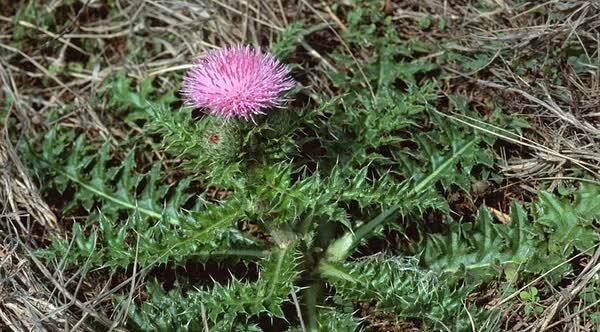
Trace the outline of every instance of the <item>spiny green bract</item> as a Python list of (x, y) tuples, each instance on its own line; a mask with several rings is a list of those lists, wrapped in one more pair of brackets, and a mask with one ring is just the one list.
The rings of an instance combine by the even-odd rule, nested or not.
[(211, 183), (223, 187), (231, 187), (244, 186), (238, 180), (240, 171), (239, 158), (242, 152), (242, 144), (245, 133), (243, 124), (236, 121), (227, 121), (211, 116), (205, 116), (195, 120), (192, 116), (192, 110), (188, 108), (182, 108), (175, 110), (171, 110), (159, 105), (149, 105), (147, 112), (148, 121), (145, 128), (150, 133), (156, 133), (162, 136), (161, 148), (180, 160), (182, 167), (193, 170)]

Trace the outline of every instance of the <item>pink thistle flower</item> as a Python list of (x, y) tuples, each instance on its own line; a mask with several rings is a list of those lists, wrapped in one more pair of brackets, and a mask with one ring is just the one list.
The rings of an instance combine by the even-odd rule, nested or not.
[(290, 76), (290, 69), (269, 53), (262, 53), (260, 49), (255, 49), (248, 46), (237, 45), (209, 51), (206, 57), (197, 61), (184, 77), (182, 92), (186, 99), (187, 103), (195, 107), (205, 109), (211, 114), (222, 116), (227, 119), (236, 118), (252, 119), (254, 115), (264, 114), (267, 109), (275, 107), (280, 107), (283, 102), (281, 94), (294, 86), (295, 82)]

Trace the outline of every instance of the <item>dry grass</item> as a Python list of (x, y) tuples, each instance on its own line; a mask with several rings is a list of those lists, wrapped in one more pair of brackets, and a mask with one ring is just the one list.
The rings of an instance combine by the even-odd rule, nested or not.
[[(0, 218), (2, 225), (0, 232), (4, 242), (0, 246), (0, 295), (3, 301), (0, 305), (0, 326), (15, 331), (42, 330), (57, 330), (69, 326), (78, 326), (85, 330), (89, 329), (83, 320), (79, 322), (77, 317), (71, 310), (68, 298), (74, 299), (55, 277), (38, 261), (27, 259), (27, 254), (31, 251), (30, 246), (37, 244), (40, 230), (44, 234), (58, 232), (57, 219), (48, 206), (41, 199), (29, 176), (7, 140), (3, 137), (0, 141), (0, 182), (0, 199), (4, 204)], [(62, 292), (63, 296), (57, 296)]]
[[(37, 133), (55, 123), (83, 128), (90, 134), (114, 141), (137, 129), (119, 125), (107, 110), (92, 106), (89, 100), (108, 77), (122, 70), (133, 80), (156, 76), (159, 85), (172, 88), (176, 84), (168, 80), (168, 74), (186, 69), (191, 61), (206, 50), (223, 44), (241, 42), (264, 46), (271, 42), (275, 33), (297, 20), (303, 20), (311, 32), (327, 36), (328, 40), (318, 42), (300, 41), (307, 58), (301, 59), (307, 66), (303, 84), (310, 90), (329, 90), (321, 69), (335, 70), (324, 49), (327, 43), (343, 43), (337, 33), (346, 29), (342, 15), (323, 2), (315, 0), (288, 1), (284, 0), (202, 0), (184, 1), (170, 0), (116, 1), (115, 16), (106, 16), (104, 1), (80, 1), (78, 8), (66, 6), (61, 0), (47, 1), (47, 12), (69, 23), (63, 31), (51, 31), (37, 26), (35, 22), (0, 15), (0, 49), (9, 55), (0, 59), (0, 100), (9, 97), (15, 101), (6, 119), (2, 119), (4, 130), (12, 122), (17, 133)], [(451, 38), (457, 41), (452, 51), (474, 54), (484, 49), (493, 55), (484, 66), (474, 71), (465, 70), (459, 63), (447, 68), (443, 79), (448, 91), (467, 95), (471, 104), (483, 107), (483, 100), (491, 96), (501, 96), (504, 112), (524, 114), (535, 127), (522, 136), (491, 130), (494, 134), (522, 148), (520, 152), (506, 151), (507, 159), (503, 169), (505, 175), (532, 186), (539, 180), (563, 181), (571, 169), (577, 166), (600, 181), (600, 66), (588, 65), (582, 72), (565, 62), (556, 70), (561, 84), (555, 83), (546, 73), (532, 72), (517, 73), (515, 69), (521, 59), (536, 57), (546, 61), (557, 55), (555, 51), (571, 45), (580, 45), (588, 59), (600, 59), (600, 6), (599, 2), (577, 0), (533, 2), (523, 5), (511, 0), (486, 0), (497, 9), (483, 14), (466, 0), (382, 1), (382, 7), (399, 25), (399, 33), (441, 41)], [(109, 295), (122, 290), (132, 298), (140, 286), (146, 271), (135, 271), (115, 282), (112, 277), (101, 279), (83, 267), (77, 271), (64, 271), (61, 262), (46, 266), (29, 255), (32, 249), (40, 245), (48, 234), (63, 234), (64, 230), (54, 213), (38, 192), (34, 180), (13, 149), (7, 133), (0, 137), (0, 234), (3, 240), (0, 246), (0, 325), (4, 331), (115, 329), (125, 318), (124, 312), (111, 312)], [(537, 321), (529, 324), (528, 330), (562, 329), (576, 331), (590, 330), (589, 323), (576, 320), (580, 312), (593, 309), (591, 305), (568, 306), (573, 299), (600, 270), (599, 250), (572, 283), (549, 299), (547, 309)], [(35, 43), (27, 43), (21, 50), (7, 42), (18, 27), (35, 35)], [(423, 17), (446, 21), (449, 29), (424, 31), (416, 23)], [(52, 122), (47, 118), (47, 110), (73, 104), (72, 112)], [(487, 130), (490, 126), (444, 112), (453, 119)], [(78, 68), (67, 66), (72, 62), (85, 62), (92, 58), (97, 59), (94, 68)], [(87, 43), (103, 46), (100, 54), (91, 54), (83, 47)], [(162, 52), (146, 52), (153, 42), (163, 46)], [(0, 0), (8, 15), (13, 15), (17, 9)], [(542, 12), (557, 12), (557, 19), (550, 22)], [(360, 57), (360, 52), (346, 49), (352, 56)], [(59, 72), (48, 70), (50, 66), (61, 68)]]
[[(561, 178), (574, 164), (600, 180), (600, 136), (598, 108), (600, 104), (600, 66), (587, 64), (585, 70), (577, 70), (566, 60), (566, 48), (580, 48), (590, 63), (598, 63), (600, 39), (600, 5), (593, 1), (550, 1), (520, 5), (512, 1), (498, 1), (497, 10), (490, 13), (480, 13), (469, 7), (462, 7), (455, 15), (463, 18), (461, 41), (461, 47), (468, 52), (476, 52), (483, 49), (494, 55), (486, 65), (474, 71), (466, 72), (457, 67), (447, 69), (455, 74), (455, 80), (459, 82), (463, 80), (476, 85), (472, 101), (477, 102), (477, 94), (500, 94), (505, 102), (503, 107), (506, 112), (525, 114), (534, 127), (527, 137), (510, 137), (530, 149), (529, 155), (522, 155), (507, 161), (504, 171), (506, 175), (530, 180), (552, 177)], [(517, 70), (524, 62), (531, 59), (554, 66), (554, 60), (559, 60), (553, 72), (538, 72), (531, 70)], [(557, 13), (552, 21), (540, 13)]]

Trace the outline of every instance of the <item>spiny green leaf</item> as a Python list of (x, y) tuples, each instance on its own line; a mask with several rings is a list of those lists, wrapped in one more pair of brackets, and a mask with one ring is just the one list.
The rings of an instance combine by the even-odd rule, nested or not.
[[(287, 247), (275, 249), (265, 258), (259, 262), (261, 268), (258, 279), (254, 281), (242, 281), (234, 278), (225, 285), (217, 283), (211, 288), (184, 290), (174, 289), (167, 292), (156, 282), (148, 282), (147, 289), (151, 301), (144, 303), (140, 306), (134, 305), (130, 307), (129, 314), (137, 329), (149, 331), (159, 329), (165, 331), (196, 331), (202, 329), (202, 317), (204, 311), (210, 330), (228, 330), (240, 328), (251, 316), (265, 313), (270, 316), (283, 318), (282, 304), (288, 302), (288, 294), (294, 286), (293, 282), (297, 275), (297, 254), (295, 244)], [(116, 301), (124, 306), (126, 300), (121, 297)]]

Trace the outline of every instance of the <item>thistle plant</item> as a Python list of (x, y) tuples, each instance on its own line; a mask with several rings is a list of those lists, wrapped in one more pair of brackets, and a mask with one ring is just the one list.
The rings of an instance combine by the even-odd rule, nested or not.
[[(351, 48), (371, 53), (360, 61), (346, 55), (346, 48), (337, 49), (328, 55), (340, 70), (329, 74), (337, 95), (319, 94), (318, 103), (285, 110), (285, 94), (296, 86), (289, 67), (266, 51), (239, 45), (208, 51), (184, 76), (181, 91), (187, 105), (177, 108), (150, 98), (150, 94), (128, 90), (128, 84), (115, 83), (130, 100), (146, 99), (150, 105), (142, 117), (148, 136), (125, 147), (125, 153), (114, 153), (111, 142), (88, 142), (85, 133), (77, 133), (65, 127), (52, 128), (38, 146), (23, 147), (24, 153), (49, 186), (71, 196), (62, 213), (80, 216), (82, 209), (90, 213), (86, 222), (75, 222), (71, 232), (75, 240), (57, 239), (41, 255), (71, 266), (84, 265), (92, 269), (130, 270), (132, 266), (151, 272), (158, 264), (194, 266), (213, 262), (226, 267), (210, 276), (211, 282), (198, 282), (184, 274), (175, 276), (175, 287), (166, 287), (150, 272), (143, 298), (130, 299), (125, 292), (113, 297), (114, 305), (128, 311), (128, 325), (137, 330), (244, 331), (275, 330), (263, 322), (284, 321), (290, 331), (353, 331), (364, 327), (356, 313), (357, 305), (366, 304), (399, 320), (419, 321), (427, 330), (471, 330), (472, 321), (485, 322), (496, 313), (465, 299), (475, 289), (491, 281), (510, 284), (546, 270), (563, 259), (562, 252), (586, 251), (598, 237), (592, 222), (600, 218), (599, 189), (589, 184), (576, 190), (573, 199), (543, 192), (530, 209), (515, 203), (509, 212), (510, 222), (497, 224), (484, 206), (474, 213), (471, 222), (464, 222), (451, 212), (446, 196), (451, 192), (468, 191), (477, 180), (493, 181), (493, 139), (438, 115), (440, 88), (433, 79), (422, 78), (439, 67), (422, 53), (438, 53), (437, 46), (400, 38), (394, 31), (393, 21), (385, 18), (378, 2), (349, 12), (347, 33), (343, 36)], [(295, 25), (270, 49), (292, 54), (302, 29)], [(472, 118), (479, 117), (460, 96), (449, 96), (447, 102), (454, 112)], [(429, 233), (422, 221), (433, 211), (441, 215), (442, 231)], [(241, 263), (254, 272), (242, 277), (229, 272), (227, 263)], [(372, 243), (385, 244), (374, 256), (370, 250)], [(209, 187), (225, 194), (209, 198)], [(129, 112), (139, 111), (140, 103), (132, 103)], [(192, 107), (208, 113), (194, 117)], [(392, 242), (394, 232), (402, 234), (400, 241)], [(568, 273), (569, 265), (555, 273)], [(253, 121), (261, 114), (264, 121)], [(552, 246), (543, 244), (552, 238)]]

